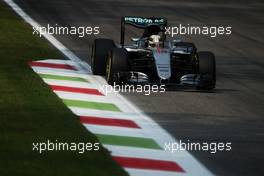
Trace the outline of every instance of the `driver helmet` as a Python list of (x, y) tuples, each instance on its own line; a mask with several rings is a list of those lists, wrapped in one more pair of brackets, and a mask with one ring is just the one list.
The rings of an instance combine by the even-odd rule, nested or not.
[(160, 46), (160, 38), (162, 38), (158, 35), (151, 35), (148, 40), (148, 46), (151, 47), (156, 47)]

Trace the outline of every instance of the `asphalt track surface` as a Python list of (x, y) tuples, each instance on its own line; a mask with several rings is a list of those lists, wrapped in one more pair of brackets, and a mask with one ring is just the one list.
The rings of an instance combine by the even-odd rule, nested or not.
[[(232, 150), (228, 152), (218, 151), (215, 155), (208, 152), (190, 151), (193, 155), (211, 171), (217, 175), (264, 175), (263, 163), (264, 159), (264, 46), (264, 2), (258, 1), (197, 1), (193, 0), (179, 1), (168, 0), (160, 1), (141, 0), (137, 1), (129, 0), (121, 0), (117, 1), (109, 0), (54, 0), (50, 1), (44, 0), (15, 0), (17, 4), (39, 23), (44, 26), (48, 24), (66, 26), (100, 26), (102, 32), (98, 37), (112, 38), (118, 42), (120, 37), (120, 16), (125, 15), (150, 16), (163, 16), (167, 17), (171, 26), (175, 26), (179, 24), (189, 24), (201, 26), (232, 26), (232, 34), (228, 36), (222, 36), (214, 38), (199, 35), (191, 36), (187, 35), (179, 37), (185, 40), (194, 42), (199, 50), (209, 50), (215, 53), (217, 62), (217, 87), (214, 91), (209, 93), (193, 91), (175, 90), (148, 96), (141, 94), (124, 94), (129, 100), (133, 102), (163, 127), (178, 140), (197, 142), (232, 142)], [(59, 40), (81, 58), (89, 63), (89, 48), (94, 38), (93, 36), (82, 38), (74, 36), (55, 36)], [(134, 30), (129, 30), (127, 35), (135, 35)]]

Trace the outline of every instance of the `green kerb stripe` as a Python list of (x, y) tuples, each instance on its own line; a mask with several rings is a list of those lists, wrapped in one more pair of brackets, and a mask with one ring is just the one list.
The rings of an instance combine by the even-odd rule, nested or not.
[(73, 100), (63, 99), (63, 101), (67, 106), (71, 106), (75, 107), (84, 108), (100, 110), (114, 111), (121, 112), (121, 111), (116, 105), (109, 103), (105, 103), (97, 102), (87, 101)]
[(56, 75), (44, 74), (40, 74), (39, 73), (40, 77), (48, 79), (64, 80), (71, 81), (77, 81), (84, 82), (88, 82), (86, 79), (79, 77), (63, 76)]
[(101, 143), (106, 144), (112, 145), (116, 145), (132, 147), (136, 147), (152, 149), (163, 149), (152, 139), (146, 138), (134, 137), (120, 136), (108, 135), (96, 134), (96, 135)]

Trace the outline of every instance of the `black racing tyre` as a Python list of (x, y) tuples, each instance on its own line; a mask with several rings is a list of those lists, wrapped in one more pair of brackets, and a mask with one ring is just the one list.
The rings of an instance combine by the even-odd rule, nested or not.
[(108, 84), (113, 85), (114, 83), (119, 84), (119, 78), (117, 74), (121, 72), (126, 72), (128, 69), (128, 52), (123, 48), (113, 48), (110, 53), (108, 59), (106, 67), (106, 80)]
[(198, 57), (198, 71), (201, 77), (201, 81), (197, 88), (199, 89), (206, 90), (211, 90), (215, 88), (216, 80), (216, 68), (215, 57), (213, 53), (212, 52), (202, 51), (204, 52), (199, 52), (197, 53)]
[(91, 67), (94, 75), (105, 75), (106, 73), (105, 71), (108, 55), (111, 49), (116, 47), (115, 46), (114, 41), (110, 39), (95, 39), (94, 42), (92, 49)]

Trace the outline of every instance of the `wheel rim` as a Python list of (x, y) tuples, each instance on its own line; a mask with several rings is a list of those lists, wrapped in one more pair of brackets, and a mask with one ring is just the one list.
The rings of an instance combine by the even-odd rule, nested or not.
[(108, 83), (110, 81), (111, 73), (111, 56), (109, 56), (108, 62), (106, 67), (106, 71), (107, 75), (106, 73), (107, 76), (106, 79)]

